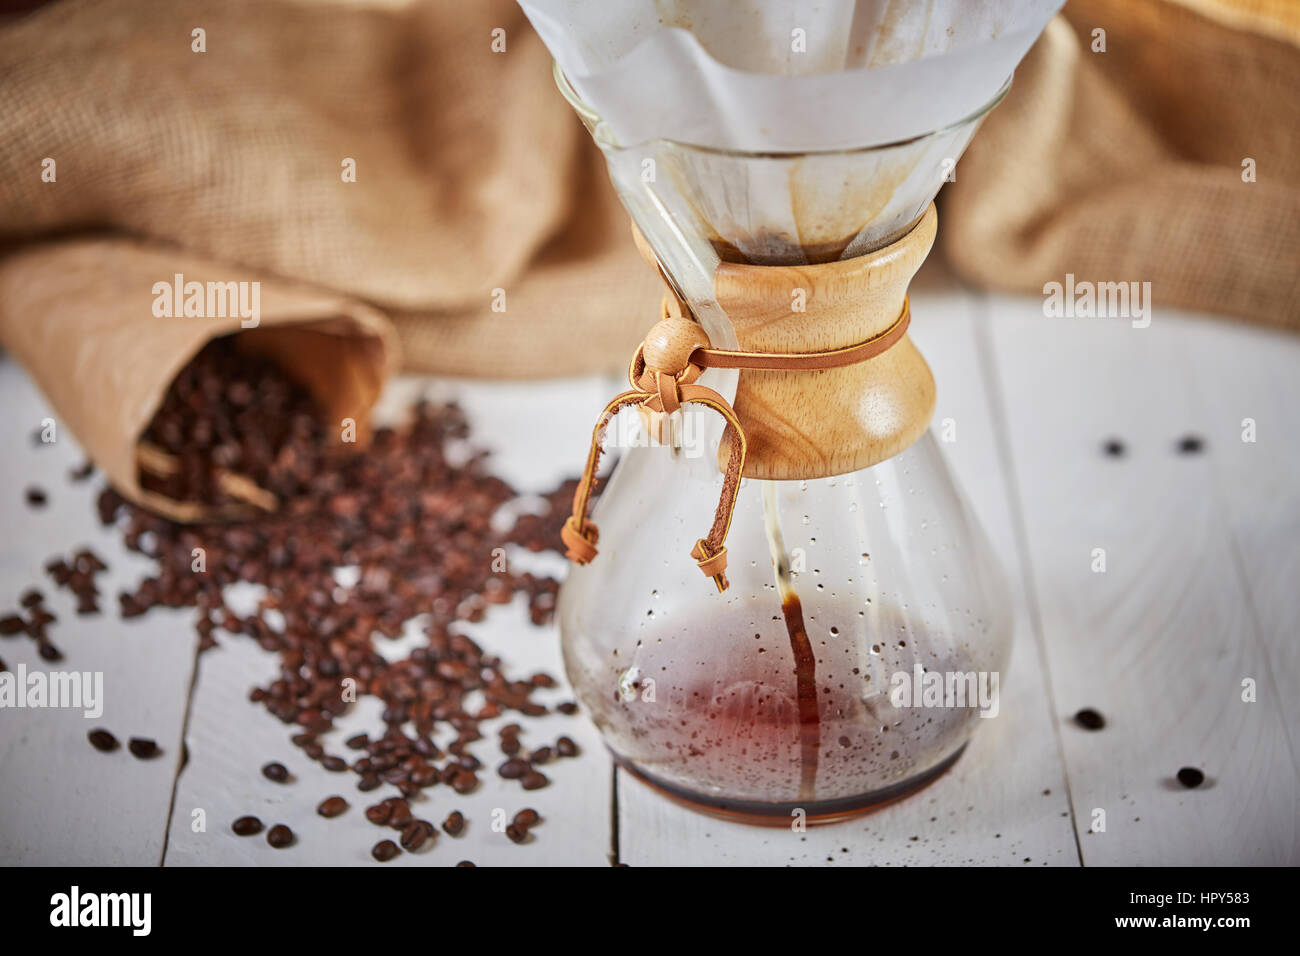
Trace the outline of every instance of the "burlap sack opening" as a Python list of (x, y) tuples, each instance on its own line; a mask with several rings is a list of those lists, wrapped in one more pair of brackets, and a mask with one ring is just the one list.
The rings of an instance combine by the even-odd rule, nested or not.
[[(315, 395), (326, 415), (341, 428), (345, 417), (356, 421), (358, 444), (366, 439), (368, 414), (390, 372), (397, 367), (397, 342), (389, 321), (375, 310), (342, 297), (232, 270), (193, 258), (147, 248), (131, 241), (102, 239), (35, 246), (0, 261), (0, 296), (9, 301), (9, 315), (26, 316), (26, 321), (6, 323), (3, 339), (51, 400), (63, 428), (69, 428), (122, 495), (172, 519), (185, 522), (242, 515), (240, 509), (214, 509), (195, 502), (177, 501), (141, 488), (138, 461), (140, 439), (178, 372), (212, 339), (237, 333), (238, 348), (273, 360)], [(260, 312), (256, 327), (244, 329), (241, 316), (155, 316), (152, 307), (156, 282), (171, 282), (178, 273), (187, 282), (251, 282), (259, 285)]]

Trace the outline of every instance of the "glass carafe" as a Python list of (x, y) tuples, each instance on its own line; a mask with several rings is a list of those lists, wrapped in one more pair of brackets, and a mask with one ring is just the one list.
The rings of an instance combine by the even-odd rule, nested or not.
[[(591, 515), (599, 530), (599, 555), (572, 570), (559, 596), (558, 615), (568, 678), (620, 764), (655, 787), (700, 809), (758, 821), (789, 823), (792, 814), (828, 821), (893, 799), (933, 779), (957, 759), (982, 715), (993, 716), (1012, 631), (1005, 588), (987, 541), (952, 478), (929, 428), (934, 381), (907, 339), (871, 362), (871, 379), (851, 394), (828, 390), (817, 421), (880, 433), (867, 467), (839, 445), (832, 427), (812, 477), (783, 477), (782, 407), (759, 409), (737, 376), (771, 374), (708, 369), (699, 380), (750, 412), (757, 452), (740, 485), (727, 543), (727, 590), (716, 588), (688, 556), (717, 504), (724, 422), (707, 409), (689, 405), (678, 411), (664, 443), (648, 440), (636, 417), (627, 412), (610, 434), (620, 457)], [(714, 348), (745, 348), (737, 309), (721, 278), (748, 286), (751, 268), (867, 263), (862, 283), (908, 254), (898, 298), (928, 249), (934, 228), (931, 201), (987, 109), (950, 128), (904, 143), (820, 154), (745, 154), (664, 141), (627, 146), (615, 143), (557, 71), (557, 82), (593, 133), (649, 257), (660, 267), (673, 299), (705, 330)], [(911, 421), (898, 422), (903, 392), (912, 408)], [(823, 395), (809, 379), (813, 403)]]

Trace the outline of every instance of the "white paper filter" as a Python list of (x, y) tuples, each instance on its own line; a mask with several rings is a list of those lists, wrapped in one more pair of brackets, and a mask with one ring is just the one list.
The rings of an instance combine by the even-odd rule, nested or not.
[(1064, 0), (604, 0), (518, 0), (581, 98), (599, 114), (617, 143), (626, 147), (661, 138), (721, 149), (794, 152), (855, 148), (905, 140), (947, 127), (978, 111), (995, 96)]

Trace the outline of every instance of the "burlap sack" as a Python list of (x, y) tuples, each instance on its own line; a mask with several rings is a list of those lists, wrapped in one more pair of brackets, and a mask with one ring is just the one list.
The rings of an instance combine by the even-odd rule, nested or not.
[[(1185, 307), (1300, 329), (1300, 3), (1284, 0), (1071, 0), (1019, 68), (1009, 97), (990, 115), (959, 165), (956, 182), (941, 193), (940, 247), (961, 275), (978, 285), (1042, 295), (1043, 283), (1063, 280), (1067, 272), (1090, 281), (1150, 281), (1154, 307)], [(1105, 31), (1105, 52), (1092, 52), (1097, 29)], [(1244, 161), (1252, 159), (1255, 181), (1243, 180)]]
[(208, 340), (238, 331), (240, 347), (270, 357), (313, 392), (332, 421), (355, 420), (358, 439), (364, 442), (368, 413), (397, 358), (396, 338), (384, 317), (369, 307), (320, 291), (273, 282), (257, 286), (257, 313), (246, 320), (241, 314), (185, 316), (183, 299), (174, 315), (154, 316), (168, 308), (159, 284), (166, 285), (200, 283), (206, 299), (207, 284), (233, 281), (205, 262), (177, 252), (164, 253), (127, 240), (77, 240), (39, 245), (14, 253), (0, 275), (0, 299), (12, 313), (30, 318), (5, 326), (5, 342), (50, 399), (65, 427), (71, 428), (87, 452), (122, 494), (176, 520), (191, 521), (216, 513), (193, 502), (178, 502), (141, 488), (139, 478), (140, 439), (175, 375)]

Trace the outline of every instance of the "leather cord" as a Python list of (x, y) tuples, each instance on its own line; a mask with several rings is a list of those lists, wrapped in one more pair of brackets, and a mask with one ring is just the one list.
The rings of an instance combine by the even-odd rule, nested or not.
[[(697, 346), (685, 351), (693, 341), (707, 338), (697, 324), (681, 315), (680, 304), (665, 297), (661, 320), (638, 348), (629, 367), (630, 389), (614, 397), (603, 410), (593, 431), (583, 475), (574, 494), (573, 511), (560, 532), (569, 559), (585, 565), (597, 555), (598, 528), (588, 517), (608, 424), (621, 409), (637, 405), (656, 415), (671, 414), (686, 404), (698, 404), (713, 409), (727, 421), (724, 437), (732, 438), (718, 506), (708, 535), (698, 540), (690, 553), (703, 573), (714, 580), (720, 592), (727, 590), (725, 540), (730, 527), (747, 449), (743, 428), (730, 403), (713, 389), (693, 384), (705, 368), (781, 371), (814, 371), (848, 366), (879, 356), (903, 338), (910, 322), (910, 308), (906, 296), (899, 316), (888, 329), (864, 341), (846, 347), (812, 353), (771, 353), (713, 349), (709, 346)], [(672, 362), (673, 348), (664, 349), (664, 343), (688, 343), (674, 353), (689, 355), (685, 361)], [(647, 366), (645, 353), (653, 341), (656, 367)]]

